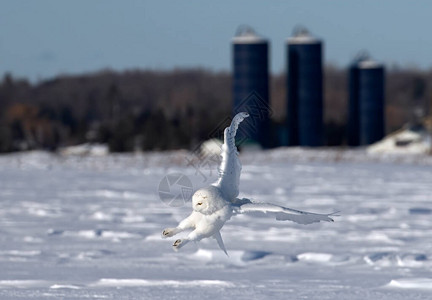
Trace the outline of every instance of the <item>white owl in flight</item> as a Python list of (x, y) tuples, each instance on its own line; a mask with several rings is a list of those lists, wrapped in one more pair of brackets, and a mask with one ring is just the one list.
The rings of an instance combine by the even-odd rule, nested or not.
[(233, 215), (255, 211), (275, 213), (277, 220), (289, 220), (301, 224), (309, 224), (322, 221), (334, 222), (330, 217), (336, 213), (326, 214), (319, 214), (296, 210), (272, 204), (264, 203), (257, 203), (245, 198), (239, 199), (237, 197), (239, 193), (239, 184), (241, 169), (241, 164), (238, 157), (238, 153), (235, 143), (235, 137), (239, 124), (250, 115), (244, 111), (236, 115), (233, 119), (230, 126), (224, 130), (224, 143), (221, 150), (222, 162), (221, 162), (219, 179), (214, 183), (207, 187), (197, 190), (192, 197), (192, 212), (187, 218), (180, 222), (177, 227), (165, 229), (162, 234), (163, 238), (171, 237), (187, 229), (193, 229), (186, 238), (178, 239), (174, 242), (173, 247), (176, 251), (192, 241), (199, 241), (204, 238), (212, 237), (216, 239), (220, 248), (227, 254), (220, 232), (226, 221), (228, 221)]

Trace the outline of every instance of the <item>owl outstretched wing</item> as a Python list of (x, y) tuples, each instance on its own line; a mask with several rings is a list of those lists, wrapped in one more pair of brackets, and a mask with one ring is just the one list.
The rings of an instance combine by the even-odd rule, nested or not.
[(281, 221), (288, 220), (301, 224), (305, 225), (323, 221), (331, 222), (335, 221), (330, 216), (337, 216), (338, 211), (333, 213), (327, 214), (320, 214), (302, 211), (289, 208), (277, 205), (266, 203), (255, 203), (248, 199), (245, 198), (241, 199), (237, 199), (236, 204), (233, 206), (236, 213), (261, 212), (267, 213), (271, 213), (275, 214), (277, 220)]
[(241, 165), (240, 161), (238, 157), (238, 153), (237, 148), (235, 144), (235, 138), (239, 124), (246, 118), (249, 117), (249, 114), (245, 112), (239, 112), (233, 119), (230, 126), (225, 129), (224, 134), (224, 143), (221, 150), (222, 161), (219, 170), (219, 179), (213, 185), (220, 188), (224, 195), (229, 199), (234, 199), (238, 196), (239, 192), (239, 184), (241, 169)]

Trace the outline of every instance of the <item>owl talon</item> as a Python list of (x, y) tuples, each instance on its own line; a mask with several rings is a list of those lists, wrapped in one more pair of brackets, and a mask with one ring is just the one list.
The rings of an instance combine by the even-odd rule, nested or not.
[(168, 228), (164, 230), (163, 229), (162, 238), (172, 237), (174, 234), (174, 230), (172, 228)]
[(178, 239), (174, 242), (173, 247), (173, 248), (176, 252), (177, 251), (182, 247), (189, 241), (184, 239), (182, 240), (183, 239)]
[(179, 239), (175, 241), (173, 245), (174, 251), (178, 251), (181, 247), (182, 245), (183, 247), (182, 242), (183, 244), (182, 240)]

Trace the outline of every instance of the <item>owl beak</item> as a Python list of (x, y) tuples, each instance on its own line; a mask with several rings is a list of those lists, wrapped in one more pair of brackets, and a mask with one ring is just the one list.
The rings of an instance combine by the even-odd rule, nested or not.
[(202, 202), (198, 202), (197, 205), (202, 205)]

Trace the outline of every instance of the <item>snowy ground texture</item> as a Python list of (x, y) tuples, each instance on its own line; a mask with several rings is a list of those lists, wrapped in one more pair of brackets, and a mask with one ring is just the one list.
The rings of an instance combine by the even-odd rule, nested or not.
[(189, 177), (196, 189), (217, 179), (214, 167), (200, 166), (199, 171), (185, 164), (186, 152), (139, 155), (113, 155), (97, 157), (61, 157), (40, 152), (0, 156), (0, 299), (316, 299), (432, 299), (432, 157), (403, 157), (371, 156), (361, 151), (349, 151), (281, 149), (274, 151), (242, 154), (241, 196), (309, 211), (323, 213), (342, 210), (335, 223), (322, 223), (305, 226), (289, 222), (276, 222), (273, 217), (259, 214), (233, 217), (221, 231), (230, 256), (226, 257), (212, 239), (188, 245), (176, 254), (171, 247), (173, 240), (161, 240), (160, 235), (164, 227), (172, 227), (190, 213), (189, 203), (179, 208), (166, 206), (159, 199), (157, 191), (160, 180), (169, 173), (182, 173)]

